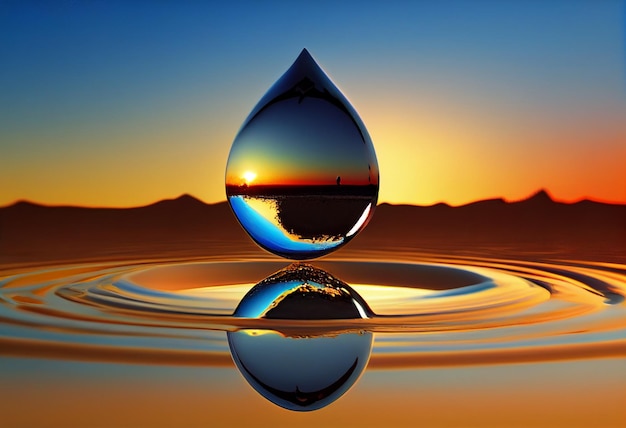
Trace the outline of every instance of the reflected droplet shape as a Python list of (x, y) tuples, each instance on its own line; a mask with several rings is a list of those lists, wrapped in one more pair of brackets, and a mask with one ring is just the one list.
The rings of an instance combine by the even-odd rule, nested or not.
[(233, 143), (226, 168), (226, 191), (229, 202), (239, 222), (256, 243), (268, 251), (287, 258), (303, 260), (321, 256), (337, 249), (348, 242), (365, 227), (372, 215), (377, 202), (379, 183), (379, 172), (374, 148), (365, 126), (352, 106), (305, 49), (290, 68), (268, 91), (248, 116)]
[(367, 365), (372, 348), (372, 333), (364, 331), (350, 332), (333, 330), (326, 324), (316, 324), (314, 320), (365, 318), (371, 316), (371, 311), (363, 299), (348, 285), (324, 271), (303, 263), (293, 264), (263, 280), (253, 287), (240, 302), (234, 315), (239, 317), (272, 319), (311, 320), (310, 324), (286, 325), (280, 331), (264, 329), (246, 329), (227, 333), (229, 345), (234, 362), (250, 385), (265, 398), (288, 410), (307, 411), (319, 409), (335, 401), (347, 391), (358, 379)]
[(305, 263), (294, 263), (259, 282), (245, 295), (234, 312), (234, 316), (238, 317), (253, 318), (314, 320), (327, 319), (347, 319), (370, 318), (373, 313), (361, 296), (347, 284), (329, 273)]
[(233, 359), (244, 377), (252, 387), (264, 397), (275, 404), (290, 410), (301, 411), (317, 410), (335, 401), (347, 391), (359, 378), (368, 362), (372, 344), (372, 333), (368, 332), (345, 333), (332, 336), (307, 336), (291, 337), (272, 330), (242, 330), (228, 333), (228, 340)]

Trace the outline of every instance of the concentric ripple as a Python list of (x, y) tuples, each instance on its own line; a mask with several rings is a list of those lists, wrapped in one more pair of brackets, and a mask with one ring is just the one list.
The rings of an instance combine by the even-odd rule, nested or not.
[(225, 333), (246, 329), (266, 329), (281, 332), (296, 328), (335, 334), (353, 331), (369, 331), (375, 333), (369, 368), (483, 364), (626, 356), (626, 265), (572, 261), (537, 262), (488, 259), (431, 257), (415, 262), (352, 260), (319, 261), (314, 265), (349, 283), (364, 299), (375, 314), (366, 319), (330, 320), (291, 320), (240, 318), (232, 315), (240, 300), (255, 283), (286, 266), (285, 262), (261, 260), (237, 261), (139, 261), (135, 263), (100, 263), (35, 269), (0, 278), (0, 346), (3, 354), (86, 360), (169, 364), (232, 365)]

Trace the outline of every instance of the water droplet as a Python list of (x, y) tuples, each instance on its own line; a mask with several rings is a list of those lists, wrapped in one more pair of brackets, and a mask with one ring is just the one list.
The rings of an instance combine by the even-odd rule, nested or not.
[[(368, 362), (372, 344), (372, 333), (367, 331), (349, 332), (338, 332), (327, 325), (311, 323), (307, 325), (286, 324), (280, 331), (261, 329), (247, 329), (226, 333), (233, 359), (244, 377), (256, 391), (275, 404), (290, 410), (306, 411), (319, 409), (333, 402), (346, 392), (358, 379)], [(244, 297), (235, 311), (234, 316), (248, 318), (316, 320), (328, 319), (366, 318), (373, 315), (365, 301), (348, 285), (327, 272), (304, 263), (295, 263), (259, 282)]]
[(305, 49), (287, 71), (268, 91), (248, 116), (233, 143), (226, 168), (226, 193), (231, 206), (239, 222), (256, 243), (268, 251), (287, 258), (303, 260), (321, 256), (337, 249), (348, 242), (365, 227), (372, 215), (377, 202), (379, 183), (379, 172), (374, 148), (365, 126), (352, 106)]

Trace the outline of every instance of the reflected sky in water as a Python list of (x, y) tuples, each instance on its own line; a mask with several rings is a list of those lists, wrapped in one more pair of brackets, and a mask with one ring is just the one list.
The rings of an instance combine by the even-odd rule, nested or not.
[[(620, 426), (624, 378), (624, 305), (625, 273), (624, 265), (588, 262), (547, 262), (433, 257), (430, 264), (370, 261), (319, 261), (321, 270), (299, 263), (272, 274), (284, 263), (256, 259), (245, 261), (161, 261), (118, 264), (109, 262), (45, 268), (34, 267), (0, 278), (2, 325), (2, 364), (5, 419), (9, 426), (48, 426), (44, 419), (59, 416), (65, 426), (92, 426), (94, 416), (105, 426), (166, 426), (175, 413), (182, 426), (219, 425), (272, 426), (278, 423), (330, 427), (353, 416), (355, 424), (445, 426), (463, 426), (460, 415), (449, 411), (451, 402), (473, 408), (472, 420), (488, 426)], [(242, 300), (258, 301), (259, 312), (231, 316)], [(337, 319), (339, 314), (359, 316), (355, 301), (376, 311), (369, 318)], [(368, 340), (373, 341), (366, 374), (359, 379), (360, 366)], [(326, 407), (305, 417), (281, 410), (280, 406), (302, 410)], [(99, 414), (102, 408), (130, 406), (124, 414)], [(245, 297), (254, 283), (273, 292)], [(329, 271), (341, 277), (365, 298), (365, 304)], [(319, 359), (302, 367), (303, 352)], [(33, 403), (39, 412), (23, 412), (24, 403)], [(312, 383), (312, 369), (319, 370), (321, 383)], [(237, 357), (241, 363), (242, 375), (232, 365)], [(255, 360), (268, 362), (280, 361), (279, 369)], [(67, 402), (76, 404), (68, 414)]]

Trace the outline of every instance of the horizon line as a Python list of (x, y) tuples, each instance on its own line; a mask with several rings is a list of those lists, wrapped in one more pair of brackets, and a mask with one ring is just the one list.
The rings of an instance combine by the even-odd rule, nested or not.
[[(518, 199), (508, 199), (504, 197), (497, 197), (473, 200), (468, 202), (454, 205), (444, 201), (441, 201), (430, 204), (400, 203), (396, 203), (384, 201), (378, 201), (377, 206), (385, 205), (396, 206), (431, 207), (441, 205), (448, 206), (453, 208), (466, 206), (476, 203), (488, 201), (502, 201), (506, 203), (512, 203), (521, 202), (532, 199), (541, 195), (546, 195), (553, 203), (570, 204), (574, 204), (586, 201), (611, 205), (626, 205), (626, 201), (615, 201), (585, 196), (572, 201), (554, 198), (552, 194), (545, 188), (541, 188), (526, 197)], [(189, 198), (206, 205), (217, 205), (227, 202), (227, 198), (213, 202), (207, 202), (189, 193), (183, 193), (176, 197), (164, 198), (149, 203), (130, 206), (114, 206), (84, 205), (61, 203), (43, 203), (25, 199), (18, 199), (8, 204), (0, 206), (0, 209), (8, 208), (20, 204), (28, 204), (51, 208), (77, 208), (100, 209), (130, 209), (148, 207), (162, 202), (175, 201), (180, 199)]]

